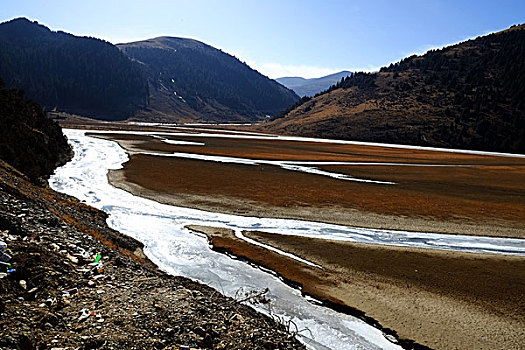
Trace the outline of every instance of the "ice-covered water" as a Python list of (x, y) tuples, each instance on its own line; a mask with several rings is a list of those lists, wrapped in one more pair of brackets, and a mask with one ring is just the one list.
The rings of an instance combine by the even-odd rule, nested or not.
[(301, 332), (304, 341), (319, 349), (394, 349), (399, 347), (388, 340), (382, 332), (360, 320), (311, 303), (301, 296), (300, 292), (289, 287), (272, 275), (211, 250), (205, 238), (193, 234), (183, 227), (187, 225), (200, 225), (230, 228), (238, 232), (242, 230), (261, 230), (269, 232), (361, 242), (429, 248), (525, 255), (525, 247), (522, 240), (510, 239), (366, 229), (294, 220), (247, 217), (208, 212), (165, 205), (136, 196), (111, 186), (107, 179), (108, 169), (119, 169), (128, 158), (125, 152), (117, 143), (85, 136), (83, 130), (64, 130), (74, 148), (75, 156), (73, 160), (57, 170), (50, 180), (52, 189), (72, 195), (110, 214), (107, 222), (111, 227), (144, 243), (147, 256), (162, 269), (172, 274), (187, 276), (212, 286), (227, 295), (233, 296), (241, 289), (255, 290), (270, 289), (272, 314), (292, 320), (299, 328), (309, 330)]

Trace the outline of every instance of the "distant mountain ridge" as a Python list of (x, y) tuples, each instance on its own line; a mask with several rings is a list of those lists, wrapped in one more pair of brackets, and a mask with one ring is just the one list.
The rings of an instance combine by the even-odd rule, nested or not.
[(284, 116), (264, 125), (262, 129), (271, 132), (378, 142), (397, 143), (520, 153), (525, 153), (525, 25), (519, 25), (500, 32), (470, 40), (438, 50), (431, 50), (424, 55), (408, 57), (397, 63), (381, 69), (378, 73), (356, 73), (314, 98), (303, 98)]
[(249, 67), (236, 58), (213, 47), (193, 39), (170, 37), (160, 37), (143, 41), (116, 45), (129, 57), (142, 65), (148, 78), (150, 93), (149, 110), (143, 114), (161, 118), (176, 115), (180, 118), (219, 121), (246, 120), (256, 120), (268, 114), (276, 114), (298, 100), (298, 95)]
[(106, 119), (124, 119), (146, 105), (148, 92), (146, 82), (139, 65), (131, 61), (110, 43), (94, 38), (76, 36), (59, 31), (55, 32), (42, 25), (23, 18), (19, 18), (0, 24), (0, 76), (8, 87), (23, 88), (28, 97), (41, 103), (48, 110), (53, 109)]
[(308, 96), (312, 96), (323, 91), (327, 89), (331, 86), (339, 82), (341, 79), (347, 77), (353, 73), (349, 71), (343, 71), (335, 73), (329, 75), (318, 78), (312, 78), (308, 79), (300, 77), (285, 77), (274, 79), (278, 82), (285, 86), (294, 91), (301, 97)]

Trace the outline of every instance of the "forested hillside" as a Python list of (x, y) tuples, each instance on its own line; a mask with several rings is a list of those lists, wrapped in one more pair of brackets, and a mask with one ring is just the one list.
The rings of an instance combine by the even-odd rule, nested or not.
[(525, 153), (525, 25), (511, 27), (507, 30), (470, 40), (439, 50), (432, 50), (421, 56), (412, 56), (382, 69), (377, 73), (356, 73), (312, 99), (304, 98), (283, 116), (266, 125), (265, 130), (296, 134), (359, 140), (427, 145)]
[(55, 32), (42, 25), (23, 18), (19, 18), (0, 24), (0, 75), (7, 87), (24, 89), (28, 97), (42, 104), (46, 110), (57, 110), (106, 120), (121, 120), (133, 117), (139, 120), (186, 121), (252, 121), (276, 114), (298, 100), (298, 96), (292, 91), (259, 73), (232, 56), (195, 40), (165, 37), (116, 46), (98, 39), (87, 37), (79, 37), (63, 32)]
[(33, 181), (50, 175), (58, 165), (65, 163), (71, 151), (66, 139), (57, 123), (47, 118), (40, 105), (25, 98), (22, 91), (13, 89), (6, 89), (2, 81), (0, 79), (0, 159), (8, 163), (24, 173)]
[(127, 118), (147, 104), (147, 84), (139, 65), (131, 61), (112, 44), (98, 39), (74, 36), (63, 32), (53, 32), (46, 27), (22, 18), (0, 24), (0, 76), (8, 87), (23, 88), (28, 97), (40, 103), (48, 110), (55, 109), (95, 117), (114, 120)]
[(144, 65), (150, 84), (150, 106), (151, 114), (176, 115), (187, 118), (197, 118), (203, 120), (252, 120), (268, 114), (273, 115), (295, 102), (298, 98), (295, 93), (274, 81), (262, 75), (234, 57), (210, 46), (191, 39), (161, 37), (145, 41), (116, 45), (124, 52), (133, 59)]

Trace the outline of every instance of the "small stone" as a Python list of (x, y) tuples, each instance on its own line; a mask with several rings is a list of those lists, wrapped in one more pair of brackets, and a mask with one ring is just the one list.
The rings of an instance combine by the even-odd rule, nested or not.
[(165, 330), (166, 334), (170, 337), (173, 337), (175, 333), (175, 330), (172, 328), (168, 328)]
[(79, 262), (78, 258), (69, 254), (68, 253), (66, 257), (69, 259), (69, 260), (75, 264), (78, 264)]
[(80, 315), (78, 319), (79, 322), (81, 322), (85, 320), (90, 317), (91, 314), (90, 314), (89, 310), (84, 308), (80, 311)]
[(205, 337), (206, 335), (206, 331), (201, 327), (195, 327), (197, 328), (193, 329), (193, 332), (198, 335), (202, 337)]
[(25, 280), (21, 280), (20, 279), (19, 284), (25, 291), (27, 288), (27, 284)]
[(204, 348), (212, 348), (213, 346), (213, 342), (212, 338), (208, 335), (206, 335), (203, 340), (197, 341), (197, 345)]

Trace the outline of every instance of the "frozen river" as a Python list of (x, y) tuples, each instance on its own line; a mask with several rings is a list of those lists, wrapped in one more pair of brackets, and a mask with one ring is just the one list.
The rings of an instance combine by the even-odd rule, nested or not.
[[(525, 255), (525, 247), (522, 240), (512, 239), (366, 229), (304, 221), (236, 216), (165, 205), (133, 195), (110, 185), (107, 179), (108, 169), (120, 169), (129, 157), (117, 143), (85, 136), (82, 130), (64, 130), (75, 151), (74, 159), (56, 171), (49, 181), (52, 189), (72, 195), (92, 206), (104, 210), (109, 214), (108, 223), (111, 227), (144, 243), (146, 255), (163, 270), (171, 274), (186, 276), (209, 285), (229, 296), (234, 296), (240, 290), (260, 290), (268, 288), (272, 314), (281, 318), (293, 320), (301, 331), (301, 340), (315, 349), (395, 349), (400, 347), (391, 342), (382, 332), (360, 320), (311, 303), (296, 290), (287, 286), (274, 276), (254, 267), (211, 250), (205, 238), (193, 234), (183, 227), (190, 225), (199, 225), (230, 228), (238, 232), (245, 230), (258, 230), (276, 233), (359, 242), (486, 253)], [(268, 313), (268, 309), (262, 307), (261, 311)]]

